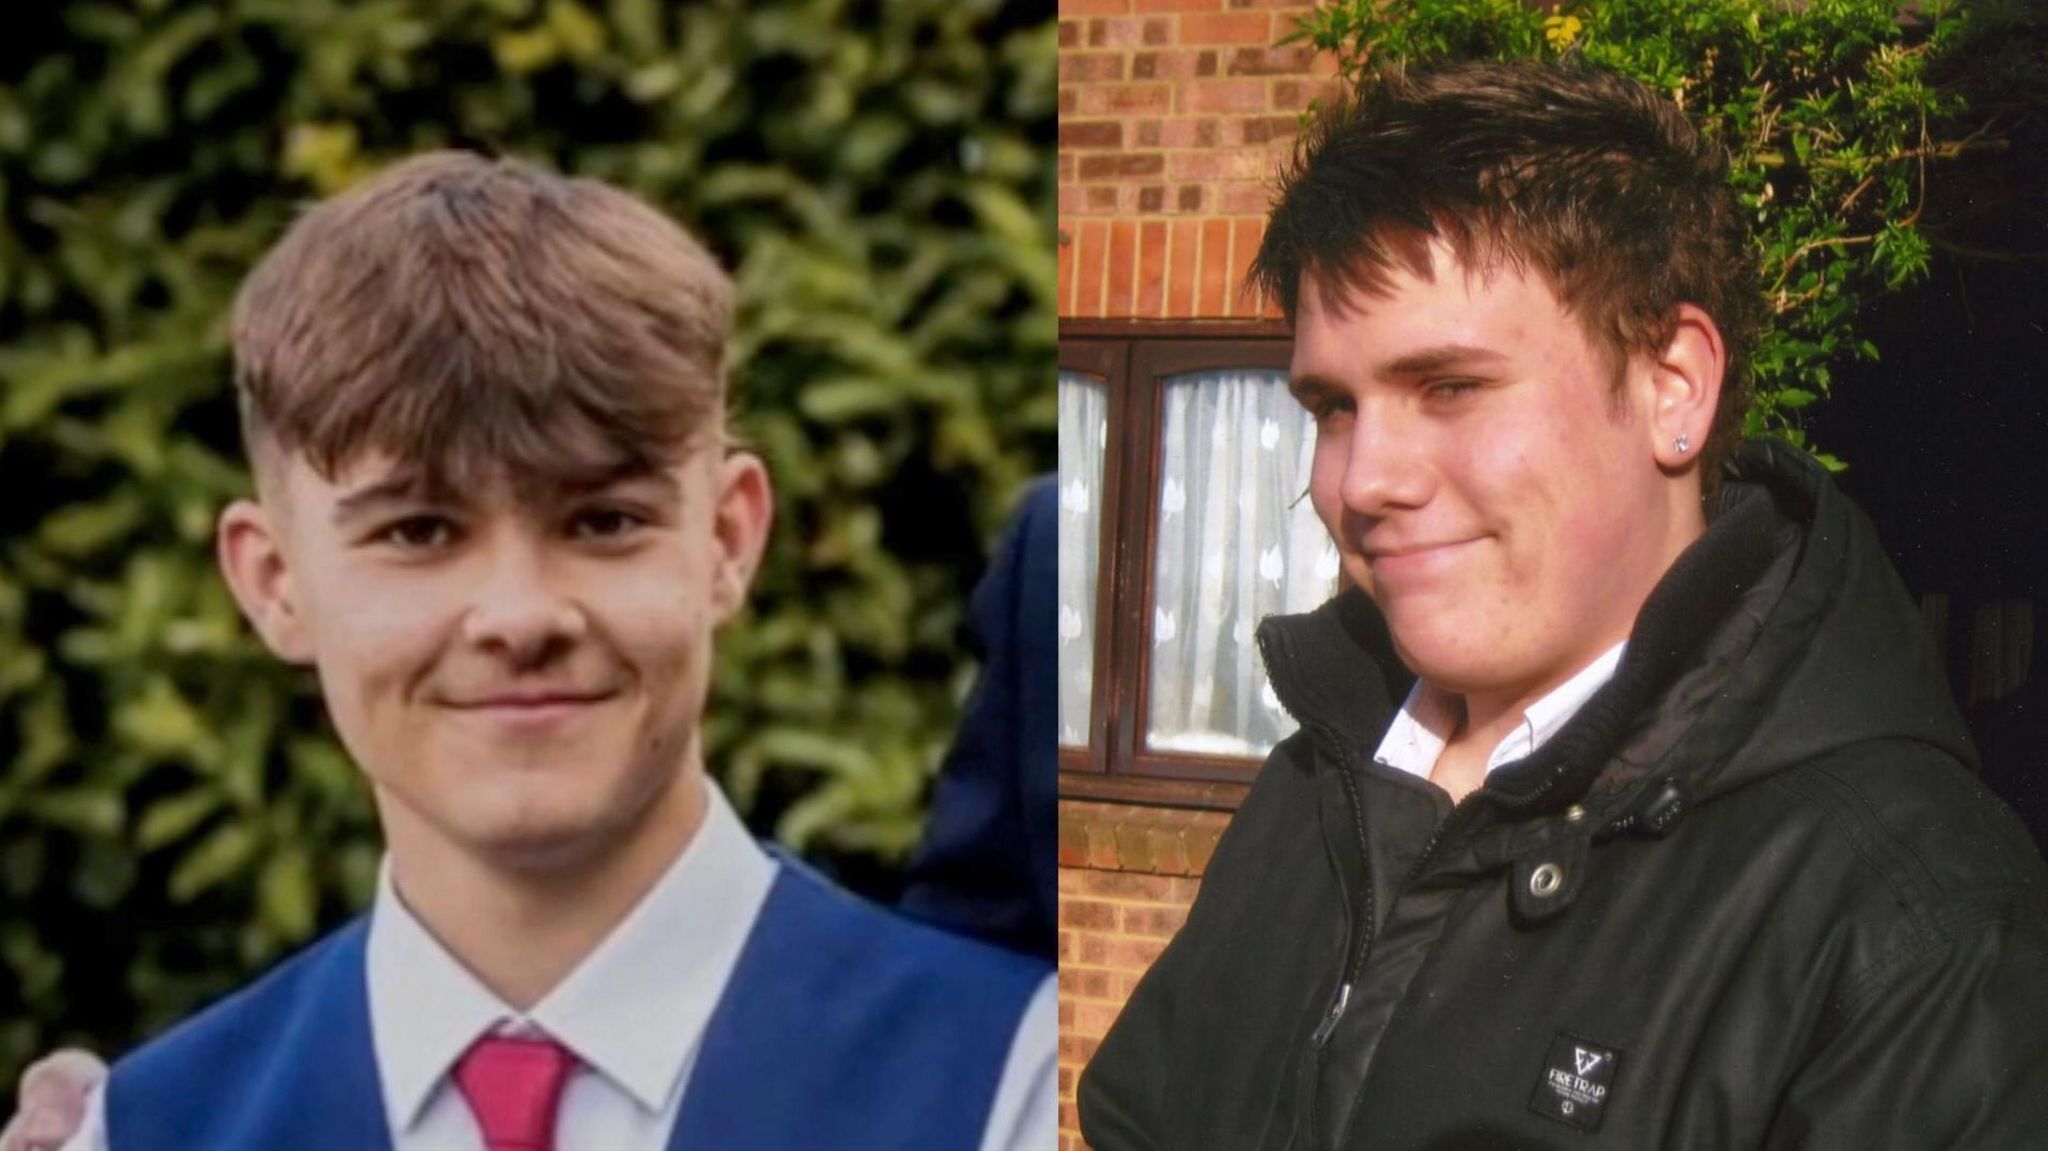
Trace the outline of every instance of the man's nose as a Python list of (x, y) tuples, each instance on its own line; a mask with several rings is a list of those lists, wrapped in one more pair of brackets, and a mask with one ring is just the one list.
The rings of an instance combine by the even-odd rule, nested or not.
[(1396, 510), (1417, 508), (1427, 503), (1434, 489), (1434, 474), (1428, 464), (1426, 433), (1384, 406), (1361, 404), (1351, 423), (1345, 448), (1345, 469), (1339, 495), (1347, 511), (1376, 520)]
[(588, 627), (583, 610), (562, 585), (540, 544), (509, 532), (488, 547), (463, 625), (463, 639), (524, 667), (540, 663), (583, 637)]

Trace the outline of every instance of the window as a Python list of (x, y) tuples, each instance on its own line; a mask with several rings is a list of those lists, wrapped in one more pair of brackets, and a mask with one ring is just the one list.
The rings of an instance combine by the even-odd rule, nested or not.
[(1078, 333), (1063, 327), (1059, 379), (1061, 518), (1059, 636), (1062, 793), (1071, 796), (1234, 807), (1267, 751), (1295, 728), (1266, 680), (1253, 636), (1266, 615), (1308, 611), (1331, 596), (1338, 585), (1337, 553), (1305, 498), (1314, 439), (1313, 423), (1286, 391), (1289, 339), (1269, 326), (1252, 335), (1209, 336), (1200, 330), (1131, 335), (1097, 325)]

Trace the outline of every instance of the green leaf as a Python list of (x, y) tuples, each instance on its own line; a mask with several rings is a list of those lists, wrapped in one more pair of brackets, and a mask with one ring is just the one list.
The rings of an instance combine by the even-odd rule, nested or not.
[(167, 891), (175, 902), (188, 903), (245, 869), (258, 844), (256, 834), (250, 826), (238, 823), (223, 823), (183, 857), (171, 874)]

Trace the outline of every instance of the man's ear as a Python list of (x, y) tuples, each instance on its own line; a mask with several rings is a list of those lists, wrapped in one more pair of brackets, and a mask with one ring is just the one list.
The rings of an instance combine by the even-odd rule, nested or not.
[(1692, 304), (1680, 304), (1672, 333), (1650, 368), (1652, 449), (1659, 464), (1668, 471), (1680, 471), (1694, 463), (1711, 434), (1726, 367), (1726, 351), (1719, 328), (1704, 310)]
[(273, 512), (258, 502), (241, 498), (227, 506), (217, 524), (216, 549), (219, 566), (241, 611), (276, 656), (292, 664), (305, 665), (313, 663), (313, 645), (295, 593), (293, 577)]
[(719, 545), (712, 589), (717, 621), (722, 623), (738, 613), (745, 602), (751, 582), (758, 569), (772, 523), (774, 511), (773, 493), (764, 462), (750, 452), (734, 451), (718, 462), (717, 500), (713, 508), (713, 532)]

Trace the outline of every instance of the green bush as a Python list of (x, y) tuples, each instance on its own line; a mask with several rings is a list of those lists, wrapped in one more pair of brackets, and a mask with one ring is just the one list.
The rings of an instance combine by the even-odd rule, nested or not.
[(452, 143), (495, 148), (631, 187), (693, 225), (733, 267), (745, 299), (734, 361), (743, 432), (767, 458), (780, 489), (778, 527), (752, 615), (721, 638), (708, 756), (754, 824), (880, 885), (916, 838), (928, 779), (954, 722), (964, 669), (955, 637), (982, 549), (1023, 480), (1053, 460), (1055, 303), (1051, 224), (1055, 49), (1051, 11), (984, 0), (723, 0), (675, 6), (650, 0), (104, 0), (14, 7), (0, 67), (0, 819), (0, 1080), (11, 1082), (24, 1057), (68, 1039), (115, 1051), (231, 985), (366, 901), (378, 851), (364, 787), (324, 727), (311, 683), (258, 650), (214, 573), (209, 540), (214, 512), (247, 485), (234, 437), (222, 312), (239, 279), (301, 204), (409, 151)]
[(1740, 201), (1753, 215), (1754, 250), (1769, 313), (1751, 361), (1757, 397), (1748, 428), (1805, 443), (1799, 413), (1830, 392), (1833, 367), (1880, 354), (1861, 321), (1871, 300), (1925, 276), (1931, 244), (1921, 224), (1931, 173), (1966, 150), (1998, 144), (1998, 119), (1970, 120), (1964, 64), (1983, 76), (1988, 53), (2011, 52), (2014, 42), (1998, 45), (1986, 4), (1967, 14), (1952, 0), (1903, 7), (1897, 0), (1817, 0), (1781, 3), (1746, 0), (1570, 0), (1552, 9), (1511, 0), (1342, 0), (1305, 18), (1295, 36), (1336, 53), (1352, 82), (1370, 84), (1376, 68), (1393, 61), (1576, 58), (1629, 75), (1669, 95), (1727, 148)]

